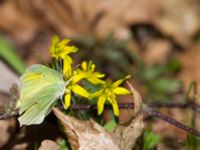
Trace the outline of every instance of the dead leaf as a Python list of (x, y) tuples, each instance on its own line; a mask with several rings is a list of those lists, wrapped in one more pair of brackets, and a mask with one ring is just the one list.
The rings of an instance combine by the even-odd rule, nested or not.
[(190, 46), (191, 42), (192, 42), (192, 38), (200, 29), (200, 19), (199, 21), (200, 15), (200, 11), (199, 13), (200, 8), (200, 4), (198, 0), (189, 1), (187, 0), (180, 0), (182, 1), (176, 0), (161, 0), (160, 3), (160, 8), (158, 12), (158, 17), (156, 20), (155, 25), (166, 35), (173, 37), (176, 42), (185, 47), (186, 45), (186, 47)]
[(130, 110), (129, 111), (127, 115), (130, 115), (129, 120), (117, 126), (114, 131), (113, 134), (114, 137), (121, 149), (126, 150), (132, 150), (133, 146), (134, 148), (135, 143), (140, 135), (143, 133), (144, 127), (143, 119), (143, 115), (141, 112), (142, 104), (142, 100), (140, 95), (138, 91), (128, 82), (127, 83), (132, 93), (132, 97), (134, 104), (134, 109)]
[(86, 149), (90, 150), (95, 149), (100, 150), (98, 149), (105, 150), (113, 149), (116, 150), (131, 150), (134, 146), (135, 143), (137, 139), (142, 133), (144, 128), (143, 119), (143, 114), (141, 114), (142, 101), (141, 100), (140, 94), (132, 87), (130, 83), (128, 83), (133, 94), (134, 102), (134, 108), (130, 114), (128, 115), (131, 115), (129, 121), (119, 125), (115, 128), (114, 132), (111, 132), (105, 131), (105, 129), (93, 120), (91, 119), (87, 121), (85, 121), (79, 120), (73, 117), (66, 115), (59, 110), (58, 108), (54, 108), (53, 111), (54, 113), (61, 122), (63, 126), (69, 142), (73, 150), (78, 150), (82, 149), (86, 150)]
[[(158, 0), (153, 0), (149, 1), (143, 0), (139, 1), (135, 0), (126, 0), (122, 2), (119, 0), (113, 0), (109, 1), (109, 2), (105, 0), (101, 1), (89, 0), (81, 0), (77, 1), (69, 0), (60, 1), (48, 0), (32, 0), (28, 2), (25, 0), (16, 0), (14, 1), (6, 1), (4, 5), (2, 5), (2, 15), (6, 20), (2, 27), (5, 29), (11, 30), (12, 33), (18, 34), (18, 31), (13, 30), (10, 26), (14, 25), (20, 29), (22, 28), (29, 29), (23, 31), (24, 37), (31, 35), (33, 30), (34, 32), (39, 26), (42, 30), (46, 27), (53, 26), (56, 31), (65, 36), (75, 36), (81, 34), (87, 36), (96, 35), (100, 37), (105, 37), (111, 32), (113, 32), (115, 36), (122, 39), (127, 38), (131, 36), (129, 29), (127, 28), (129, 24), (147, 23), (152, 22), (156, 17), (158, 10)], [(4, 15), (5, 11), (11, 9), (10, 15)], [(18, 19), (24, 17), (24, 19), (19, 19), (23, 22), (16, 22), (16, 18)], [(12, 24), (6, 27), (7, 23), (12, 23)], [(12, 7), (9, 9), (7, 8)]]
[[(174, 38), (176, 42), (180, 43), (183, 46), (187, 46), (191, 43), (193, 35), (200, 29), (199, 12), (199, 1), (197, 0), (190, 1), (184, 0), (180, 1), (176, 0), (139, 0), (141, 1), (133, 0), (125, 0), (122, 2), (119, 0), (110, 0), (109, 2), (105, 0), (100, 1), (90, 0), (81, 0), (77, 1), (69, 0), (60, 1), (48, 0), (31, 0), (28, 2), (25, 0), (16, 0), (14, 1), (5, 1), (0, 7), (0, 18), (5, 21), (0, 22), (0, 27), (15, 37), (19, 38), (20, 42), (25, 41), (30, 41), (33, 37), (35, 32), (39, 31), (43, 31), (48, 28), (52, 28), (63, 36), (75, 36), (81, 34), (87, 36), (92, 36), (105, 37), (111, 32), (113, 32), (115, 36), (121, 39), (126, 39), (132, 37), (128, 27), (129, 26), (139, 24), (152, 24), (163, 33)], [(179, 9), (175, 8), (179, 5)]]
[(187, 91), (192, 81), (196, 81), (197, 83), (197, 93), (196, 97), (197, 99), (196, 101), (199, 105), (200, 103), (200, 68), (199, 70), (200, 62), (200, 44), (196, 44), (198, 45), (195, 45), (188, 51), (179, 55), (180, 61), (181, 59), (182, 69), (180, 73), (179, 72), (178, 79), (184, 80), (183, 81), (184, 90)]
[(13, 150), (27, 150), (28, 147), (28, 143), (26, 142), (23, 143), (15, 144), (12, 149)]
[(6, 120), (1, 120), (0, 123), (0, 132), (2, 136), (0, 136), (0, 147), (4, 146), (4, 144), (6, 144), (11, 136), (13, 131), (15, 130), (16, 122), (16, 120), (14, 119), (10, 119)]
[(16, 40), (21, 43), (25, 43), (29, 42), (34, 39), (33, 38), (38, 28), (38, 23), (25, 13), (22, 12), (17, 6), (14, 1), (7, 1), (0, 5), (0, 17), (2, 21), (0, 21), (0, 28), (7, 32), (11, 34), (15, 39)]
[(132, 96), (134, 104), (134, 109), (131, 110), (131, 112), (130, 116), (133, 117), (137, 116), (137, 114), (141, 112), (142, 104), (142, 100), (141, 96), (137, 90), (128, 82), (127, 83), (128, 85), (132, 94)]
[(109, 33), (112, 32), (114, 33), (114, 36), (120, 39), (126, 39), (131, 37), (131, 34), (129, 30), (128, 26), (143, 23), (150, 23), (154, 22), (154, 19), (156, 19), (156, 15), (159, 7), (158, 2), (158, 0), (148, 0), (150, 1), (142, 0), (139, 1), (135, 0), (126, 0), (122, 2), (123, 1), (117, 0), (112, 0), (108, 2), (106, 1), (104, 2), (108, 3), (105, 11), (105, 15), (99, 22), (95, 30), (95, 33), (101, 37), (103, 37)]
[(149, 41), (146, 46), (146, 50), (143, 57), (144, 57), (144, 60), (146, 64), (153, 64), (160, 63), (162, 64), (167, 62), (169, 58), (169, 57), (171, 54), (173, 49), (172, 44), (167, 40), (156, 39)]
[(127, 126), (127, 123), (122, 125), (118, 125), (115, 129), (113, 134), (114, 138), (117, 142), (121, 149), (126, 150), (132, 150), (139, 136), (143, 133), (144, 127), (143, 118), (143, 114), (141, 113), (139, 113), (135, 118), (131, 120), (131, 121)]
[(51, 140), (43, 140), (38, 150), (61, 150), (60, 146), (55, 142)]
[(105, 131), (105, 129), (93, 120), (91, 119), (87, 121), (85, 121), (79, 120), (73, 117), (66, 115), (63, 113), (57, 108), (53, 108), (53, 111), (56, 116), (57, 116), (64, 128), (64, 130), (66, 134), (71, 147), (74, 150), (112, 150), (110, 149), (116, 150), (120, 150), (119, 146), (116, 144), (113, 138), (109, 132)]

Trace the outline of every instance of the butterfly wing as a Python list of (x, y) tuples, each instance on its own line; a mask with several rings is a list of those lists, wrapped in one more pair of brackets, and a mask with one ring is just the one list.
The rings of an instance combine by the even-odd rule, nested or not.
[(56, 101), (59, 98), (63, 95), (65, 88), (65, 84), (61, 73), (42, 65), (33, 65), (32, 67), (28, 68), (24, 74), (21, 78), (22, 86), (20, 94), (20, 98), (18, 102), (17, 107), (19, 108), (19, 112), (20, 116), (18, 119), (20, 123), (20, 126), (25, 125), (37, 124), (41, 123), (44, 119), (46, 115), (50, 112)]

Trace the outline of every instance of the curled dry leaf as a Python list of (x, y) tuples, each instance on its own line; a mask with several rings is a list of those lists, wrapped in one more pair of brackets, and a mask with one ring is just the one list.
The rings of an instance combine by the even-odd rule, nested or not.
[(56, 116), (57, 116), (64, 128), (64, 130), (66, 134), (71, 147), (74, 150), (112, 150), (110, 149), (116, 150), (120, 150), (119, 146), (117, 144), (114, 140), (112, 136), (109, 132), (105, 131), (105, 129), (93, 120), (91, 119), (87, 121), (85, 121), (79, 120), (73, 117), (66, 115), (59, 110), (58, 108), (54, 108), (53, 111)]
[(131, 110), (131, 115), (130, 113), (131, 117), (135, 117), (141, 110), (142, 106), (142, 100), (141, 96), (137, 90), (127, 81), (126, 83), (127, 83), (129, 87), (132, 94), (132, 96), (134, 103), (134, 109)]
[[(200, 19), (199, 21), (200, 14), (199, 9), (200, 11), (200, 5), (199, 0), (180, 0), (182, 1), (176, 0), (161, 0), (160, 3), (160, 8), (158, 12), (158, 16), (155, 23), (156, 27), (157, 27), (165, 34), (170, 36), (174, 38), (175, 41), (183, 46), (190, 46), (192, 41), (192, 37), (200, 30)], [(178, 5), (178, 10), (177, 8)]]
[[(184, 90), (187, 91), (190, 85), (193, 81), (196, 81), (197, 83), (197, 88), (196, 103), (200, 104), (200, 71), (199, 67), (200, 63), (200, 44), (196, 44), (188, 51), (179, 55), (180, 61), (181, 59), (182, 69), (178, 76), (179, 79), (183, 80), (183, 82)], [(191, 96), (193, 95), (188, 95)]]
[(60, 146), (55, 142), (51, 140), (46, 140), (42, 141), (42, 142), (38, 150), (61, 150)]
[(131, 115), (131, 119), (127, 122), (117, 126), (114, 131), (113, 134), (115, 140), (122, 150), (132, 150), (133, 147), (138, 138), (142, 133), (144, 128), (143, 118), (143, 114), (141, 112), (142, 104), (142, 100), (140, 95), (138, 91), (128, 82), (127, 83), (132, 93), (134, 102), (134, 109), (131, 110), (129, 114)]
[(14, 119), (9, 119), (7, 120), (1, 120), (0, 123), (0, 132), (2, 136), (0, 136), (0, 148), (5, 144), (7, 143), (9, 139), (12, 135), (14, 133), (16, 124), (16, 120)]
[(116, 126), (115, 131), (111, 132), (106, 131), (103, 127), (91, 119), (87, 121), (79, 120), (71, 116), (66, 115), (63, 113), (57, 108), (53, 108), (53, 112), (57, 117), (60, 120), (72, 149), (75, 150), (111, 150), (109, 149), (118, 150), (131, 150), (134, 146), (135, 143), (137, 139), (142, 133), (144, 128), (143, 119), (143, 114), (141, 113), (140, 112), (142, 104), (141, 102), (141, 98), (138, 92), (128, 83), (132, 91), (135, 104), (135, 108), (132, 112), (130, 121), (120, 125)]
[(2, 21), (0, 21), (0, 28), (9, 33), (18, 41), (20, 41), (20, 43), (26, 43), (31, 41), (35, 35), (36, 32), (39, 26), (38, 27), (38, 23), (25, 13), (22, 12), (20, 8), (18, 8), (14, 1), (6, 1), (0, 5), (0, 17)]
[[(152, 0), (148, 1), (144, 0), (136, 1), (138, 0), (124, 0), (123, 2), (120, 0), (112, 0), (108, 1), (104, 0), (100, 1), (92, 0), (78, 0), (80, 1), (68, 0), (59, 1), (51, 0), (29, 0), (28, 2), (25, 0), (16, 0), (14, 1), (5, 1), (0, 11), (5, 19), (5, 23), (0, 23), (0, 25), (2, 24), (3, 29), (7, 29), (13, 33), (18, 35), (18, 31), (13, 30), (12, 26), (18, 27), (20, 33), (22, 28), (29, 29), (22, 32), (24, 37), (32, 34), (32, 32), (40, 26), (40, 31), (46, 28), (52, 27), (58, 31), (61, 34), (65, 36), (72, 36), (81, 34), (84, 35), (89, 36), (94, 34), (103, 37), (107, 36), (111, 31), (119, 38), (127, 38), (131, 36), (128, 27), (126, 26), (141, 23), (148, 23), (155, 19), (158, 8), (159, 0)], [(22, 18), (18, 22), (15, 20)], [(9, 10), (9, 13), (4, 11)]]
[[(122, 125), (118, 125), (115, 129), (113, 133), (114, 138), (117, 142), (117, 143), (121, 149), (126, 150), (132, 150), (138, 138), (142, 133), (144, 128), (143, 119), (143, 114), (141, 113), (139, 113), (135, 118), (130, 121), (130, 123), (127, 123)], [(127, 124), (129, 125), (126, 125)]]
[(169, 59), (173, 49), (172, 45), (169, 40), (161, 39), (153, 39), (149, 41), (146, 46), (146, 50), (143, 57), (146, 64), (162, 64), (166, 63)]

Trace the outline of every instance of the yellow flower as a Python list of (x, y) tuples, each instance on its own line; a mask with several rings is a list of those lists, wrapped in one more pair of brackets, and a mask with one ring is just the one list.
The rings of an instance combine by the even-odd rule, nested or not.
[(71, 103), (71, 96), (72, 92), (83, 97), (88, 98), (89, 96), (89, 94), (84, 88), (77, 84), (78, 80), (76, 80), (76, 77), (78, 76), (75, 75), (71, 77), (66, 83), (66, 87), (64, 101), (64, 105), (65, 109), (68, 109)]
[(56, 60), (61, 59), (63, 60), (63, 73), (65, 77), (69, 77), (69, 76), (71, 73), (71, 65), (73, 61), (72, 60), (70, 56), (69, 55), (70, 53), (74, 53), (78, 51), (78, 50), (79, 49), (74, 46), (70, 46), (66, 45), (68, 44), (70, 40), (66, 39), (65, 39), (61, 41), (60, 41), (59, 37), (55, 35), (53, 38), (52, 43), (52, 44), (49, 50), (53, 58), (56, 58)]
[(105, 75), (101, 73), (95, 71), (95, 64), (91, 61), (90, 60), (88, 64), (86, 61), (83, 61), (81, 65), (81, 69), (79, 69), (75, 70), (76, 75), (77, 73), (76, 81), (80, 81), (80, 80), (85, 78), (86, 79), (90, 82), (94, 84), (104, 84), (104, 81), (98, 78), (103, 78)]
[(52, 57), (53, 57), (57, 59), (61, 58), (64, 59), (65, 59), (65, 56), (71, 53), (74, 53), (78, 51), (77, 47), (73, 46), (69, 46), (66, 44), (68, 44), (70, 40), (69, 39), (65, 39), (61, 41), (60, 41), (59, 37), (55, 35), (53, 38), (51, 48), (50, 46), (50, 50), (49, 50), (52, 55)]
[(102, 114), (106, 100), (111, 104), (114, 112), (114, 115), (119, 116), (119, 111), (118, 104), (116, 99), (116, 95), (124, 95), (132, 93), (128, 90), (122, 87), (119, 87), (119, 85), (127, 79), (131, 77), (129, 76), (125, 77), (125, 78), (115, 81), (113, 84), (110, 80), (103, 84), (103, 89), (100, 90), (92, 94), (91, 94), (90, 98), (99, 97), (98, 100), (97, 105), (98, 111), (98, 115)]
[[(82, 87), (78, 85), (78, 82), (83, 79), (87, 79), (89, 81), (94, 84), (103, 84), (104, 82), (104, 81), (100, 79), (98, 79), (104, 77), (104, 74), (99, 73), (94, 71), (95, 70), (95, 66), (91, 61), (88, 63), (84, 61), (81, 65), (81, 69), (79, 69), (73, 70), (72, 74), (67, 79), (65, 95), (65, 101), (64, 106), (65, 104), (65, 109), (69, 108), (69, 107), (71, 103), (71, 94), (72, 92), (83, 97), (87, 98), (89, 97), (89, 93)], [(64, 62), (66, 61), (65, 59)]]
[(71, 65), (73, 61), (72, 61), (71, 57), (70, 57), (67, 55), (66, 55), (63, 60), (63, 74), (65, 79), (70, 77), (72, 73), (72, 69)]

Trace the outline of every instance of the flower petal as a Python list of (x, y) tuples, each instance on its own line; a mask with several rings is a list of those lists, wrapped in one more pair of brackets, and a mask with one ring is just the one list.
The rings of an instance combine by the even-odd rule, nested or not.
[(93, 75), (98, 78), (102, 78), (106, 75), (99, 72), (93, 72)]
[(83, 72), (78, 72), (77, 74), (73, 76), (72, 82), (75, 83), (79, 82), (81, 80), (86, 77), (86, 74)]
[(56, 35), (54, 35), (52, 41), (52, 46), (56, 46), (59, 42), (60, 40), (58, 36)]
[(116, 88), (117, 87), (127, 79), (130, 78), (130, 75), (129, 75), (124, 78), (116, 81), (112, 84), (112, 88)]
[(89, 93), (82, 87), (76, 84), (74, 84), (71, 86), (71, 90), (75, 93), (83, 97), (88, 98), (89, 97)]
[(66, 45), (70, 40), (66, 39), (64, 39), (60, 42), (59, 42), (57, 46), (59, 47), (59, 49), (63, 50)]
[(66, 55), (63, 60), (63, 73), (66, 79), (67, 78), (71, 75), (72, 70), (71, 66), (72, 60), (68, 55)]
[(100, 90), (91, 94), (90, 95), (89, 99), (91, 99), (95, 97), (97, 97), (103, 94), (103, 89)]
[(106, 97), (104, 96), (100, 96), (97, 103), (98, 113), (98, 115), (101, 115), (104, 109), (104, 104), (106, 100)]
[(131, 94), (131, 92), (125, 88), (121, 87), (117, 87), (113, 89), (113, 92), (118, 95), (124, 95)]
[(81, 64), (81, 66), (84, 72), (85, 71), (87, 70), (87, 62), (85, 61), (84, 60)]
[(113, 110), (115, 116), (119, 116), (119, 111), (118, 104), (116, 100), (117, 99), (112, 99), (108, 98), (109, 102), (112, 104)]
[(74, 46), (66, 46), (63, 48), (63, 52), (65, 52), (65, 54), (74, 53), (78, 51), (78, 48)]
[(92, 73), (95, 69), (95, 64), (92, 63), (92, 60), (91, 63), (91, 68), (90, 69)]
[(71, 91), (70, 93), (66, 93), (64, 99), (64, 105), (65, 109), (68, 109), (71, 103)]
[(91, 75), (92, 76), (88, 76), (87, 79), (88, 81), (94, 84), (102, 84), (106, 83), (102, 80), (95, 77)]

